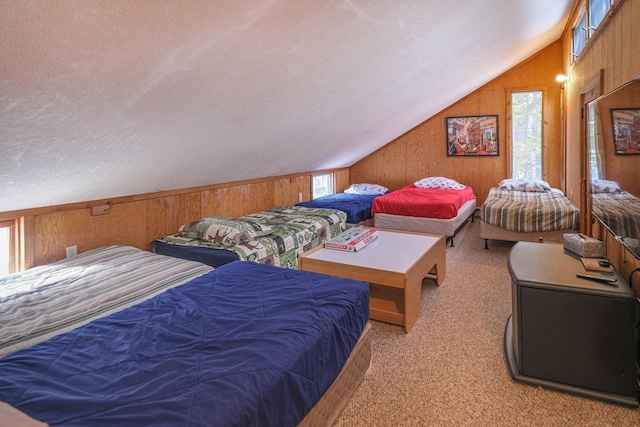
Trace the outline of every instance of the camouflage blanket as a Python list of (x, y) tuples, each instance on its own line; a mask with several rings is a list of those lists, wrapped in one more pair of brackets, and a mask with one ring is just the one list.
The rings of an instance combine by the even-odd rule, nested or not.
[(340, 210), (291, 206), (283, 206), (237, 218), (225, 217), (209, 217), (183, 225), (178, 233), (163, 237), (157, 240), (176, 245), (206, 247), (229, 250), (237, 254), (239, 259), (294, 269), (298, 268), (298, 255), (319, 245), (343, 232), (346, 227), (346, 214)]

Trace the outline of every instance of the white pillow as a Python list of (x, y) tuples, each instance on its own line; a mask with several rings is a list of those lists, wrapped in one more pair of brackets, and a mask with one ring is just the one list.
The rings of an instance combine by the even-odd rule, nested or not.
[(544, 192), (552, 190), (550, 186), (547, 182), (541, 180), (531, 179), (525, 179), (521, 178), (519, 179), (506, 179), (502, 180), (499, 184), (499, 188), (503, 190), (533, 192)]
[(614, 193), (622, 191), (617, 182), (607, 180), (592, 180), (592, 193)]
[(349, 188), (344, 191), (344, 193), (350, 194), (373, 195), (380, 194), (380, 195), (384, 194), (388, 192), (388, 188), (376, 184), (362, 183), (360, 184), (352, 184)]
[(449, 189), (462, 190), (466, 188), (466, 186), (457, 182), (455, 180), (443, 177), (428, 177), (415, 182), (414, 181), (414, 185), (419, 188), (436, 189), (448, 190)]

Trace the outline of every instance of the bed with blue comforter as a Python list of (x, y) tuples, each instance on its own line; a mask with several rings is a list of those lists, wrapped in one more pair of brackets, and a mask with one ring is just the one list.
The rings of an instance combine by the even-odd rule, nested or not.
[(243, 261), (234, 261), (143, 301), (26, 348), (7, 354), (0, 358), (0, 399), (28, 416), (53, 426), (245, 426), (289, 426), (298, 424), (334, 382), (368, 323), (368, 285), (363, 282)]
[(313, 208), (328, 208), (342, 211), (347, 214), (346, 222), (349, 224), (357, 224), (372, 218), (371, 211), (373, 200), (381, 194), (360, 194), (338, 193), (331, 195), (322, 197), (296, 204), (298, 206)]

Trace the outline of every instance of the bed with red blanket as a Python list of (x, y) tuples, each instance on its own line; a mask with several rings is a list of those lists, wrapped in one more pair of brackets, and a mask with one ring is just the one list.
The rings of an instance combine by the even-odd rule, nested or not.
[(471, 217), (472, 221), (476, 208), (476, 198), (472, 188), (443, 177), (429, 177), (415, 182), (400, 189), (374, 199), (372, 210), (375, 227), (436, 234), (443, 234), (449, 238), (453, 246), (453, 237), (458, 229)]

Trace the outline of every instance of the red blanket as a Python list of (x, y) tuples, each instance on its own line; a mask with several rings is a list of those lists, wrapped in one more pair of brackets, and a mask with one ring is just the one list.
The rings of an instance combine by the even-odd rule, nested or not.
[(468, 186), (462, 190), (425, 189), (416, 187), (413, 183), (405, 187), (374, 199), (372, 209), (372, 214), (383, 213), (406, 216), (423, 217), (443, 219), (449, 219), (457, 216), (458, 210), (466, 201), (476, 199), (472, 188)]

